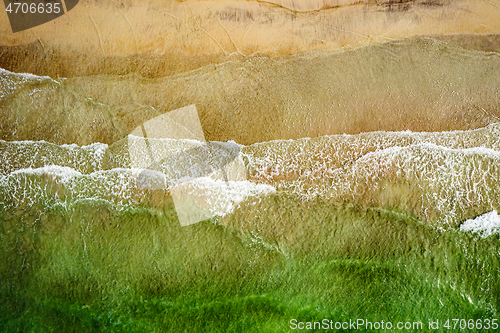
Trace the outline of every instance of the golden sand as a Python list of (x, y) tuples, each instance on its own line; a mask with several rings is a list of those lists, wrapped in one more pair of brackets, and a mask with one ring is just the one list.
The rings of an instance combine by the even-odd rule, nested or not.
[[(436, 36), (462, 34), (483, 35), (500, 33), (500, 5), (497, 0), (471, 0), (397, 1), (353, 0), (303, 1), (291, 0), (249, 1), (170, 1), (158, 0), (142, 1), (136, 0), (108, 1), (82, 0), (76, 7), (63, 17), (29, 30), (12, 34), (5, 14), (0, 16), (0, 67), (19, 72), (28, 72), (55, 77), (64, 77), (108, 73), (121, 74), (134, 72), (149, 77), (157, 77), (189, 70), (211, 63), (223, 62), (233, 58), (246, 58), (257, 55), (275, 57), (313, 50), (349, 48), (414, 36)], [(463, 37), (450, 41), (480, 48), (484, 47), (485, 42), (463, 42)], [(492, 46), (498, 50), (498, 41)], [(487, 47), (492, 47), (491, 40)]]

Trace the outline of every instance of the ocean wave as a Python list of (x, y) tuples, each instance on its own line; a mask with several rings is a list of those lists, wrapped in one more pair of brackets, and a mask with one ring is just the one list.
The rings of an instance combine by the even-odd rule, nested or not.
[[(305, 202), (319, 199), (333, 205), (352, 205), (365, 208), (376, 207), (401, 211), (434, 225), (457, 226), (463, 221), (500, 208), (500, 190), (498, 183), (500, 176), (500, 123), (474, 130), (433, 133), (393, 132), (373, 132), (356, 135), (336, 135), (294, 140), (279, 140), (245, 146), (234, 143), (211, 142), (204, 144), (197, 141), (166, 139), (148, 139), (155, 149), (155, 159), (162, 161), (156, 165), (131, 163), (130, 148), (142, 138), (130, 136), (110, 146), (96, 143), (88, 146), (58, 145), (42, 141), (18, 142), (0, 141), (0, 154), (3, 164), (0, 178), (2, 201), (17, 205), (24, 201), (68, 201), (85, 198), (103, 198), (115, 203), (161, 206), (169, 195), (170, 188), (188, 182), (201, 193), (199, 202), (220, 215), (225, 204), (215, 202), (217, 195), (210, 190), (218, 191), (228, 205), (241, 201), (238, 197), (259, 196), (255, 193), (286, 192)], [(215, 178), (208, 175), (219, 169), (213, 165), (225, 166), (238, 155), (238, 180), (249, 179), (241, 183), (227, 183), (223, 188), (217, 183), (224, 178), (220, 173)], [(212, 159), (212, 165), (208, 165), (206, 159), (191, 155), (193, 147)], [(153, 192), (163, 192), (152, 199), (148, 199)]]
[(139, 175), (150, 177), (158, 172), (146, 170), (150, 173), (144, 173), (144, 169), (132, 169), (120, 168), (96, 171), (89, 174), (85, 174), (66, 166), (51, 165), (33, 169), (31, 168), (20, 169), (0, 177), (0, 203), (3, 207), (20, 209), (37, 204), (45, 206), (58, 205), (68, 205), (85, 200), (107, 201), (120, 206), (146, 206), (154, 208), (163, 207), (171, 200), (171, 195), (178, 193), (181, 185), (183, 191), (195, 198), (196, 204), (206, 210), (213, 216), (223, 216), (231, 212), (240, 203), (249, 198), (259, 198), (274, 193), (274, 188), (269, 185), (252, 183), (246, 180), (236, 181), (225, 181), (208, 177), (200, 177), (187, 179), (180, 185), (172, 185), (152, 189), (139, 183)]
[(500, 233), (500, 217), (496, 210), (487, 213), (479, 216), (473, 219), (470, 219), (466, 221), (460, 226), (460, 230), (466, 232), (478, 233), (481, 237), (486, 238), (492, 235)]
[(248, 157), (249, 179), (273, 185), (278, 189), (291, 192), (305, 200), (312, 200), (317, 197), (325, 199), (335, 204), (352, 204), (364, 207), (385, 207), (405, 211), (425, 221), (445, 225), (456, 225), (466, 219), (496, 208), (499, 204), (500, 190), (497, 185), (500, 175), (500, 127), (498, 123), (477, 130), (436, 133), (384, 132), (365, 133), (358, 135), (338, 135), (309, 139), (276, 141), (251, 145), (242, 150)]
[(105, 154), (108, 148), (108, 144), (94, 143), (89, 145), (79, 146), (75, 144), (65, 144), (59, 145), (41, 140), (42, 141), (8, 141), (0, 140), (0, 175), (5, 175), (20, 169), (30, 168), (34, 169), (46, 166), (53, 165), (66, 166), (74, 169), (82, 173), (90, 173), (103, 168), (102, 162)]

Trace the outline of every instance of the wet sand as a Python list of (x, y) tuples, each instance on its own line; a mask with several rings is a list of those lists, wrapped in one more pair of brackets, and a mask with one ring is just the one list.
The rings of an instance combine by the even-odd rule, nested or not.
[(49, 142), (87, 144), (95, 142), (112, 143), (123, 138), (142, 123), (163, 113), (193, 104), (197, 107), (205, 137), (209, 140), (225, 141), (232, 140), (244, 144), (280, 139), (295, 139), (345, 133), (350, 134), (373, 131), (442, 131), (474, 129), (500, 121), (500, 111), (498, 104), (500, 93), (500, 54), (469, 50), (428, 38), (411, 38), (404, 40), (366, 46), (350, 50), (322, 50), (275, 58), (258, 57), (245, 61), (238, 60), (204, 66), (199, 69), (161, 78), (145, 78), (135, 74), (85, 76), (56, 80), (38, 77), (27, 79), (22, 75), (3, 72), (1, 138), (5, 140), (45, 140)]

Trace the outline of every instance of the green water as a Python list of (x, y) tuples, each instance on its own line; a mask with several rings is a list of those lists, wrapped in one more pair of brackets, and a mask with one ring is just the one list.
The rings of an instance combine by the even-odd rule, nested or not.
[[(376, 224), (362, 235), (338, 223), (325, 235), (319, 232), (309, 234), (311, 244), (305, 249), (299, 245), (285, 249), (252, 233), (245, 233), (221, 224), (216, 219), (181, 228), (171, 207), (160, 211), (143, 208), (117, 207), (106, 202), (87, 200), (64, 206), (33, 206), (21, 212), (3, 208), (0, 245), (5, 255), (1, 261), (1, 304), (0, 325), (5, 332), (165, 332), (270, 332), (289, 331), (291, 318), (301, 321), (320, 321), (326, 318), (336, 321), (361, 318), (374, 321), (420, 321), (426, 326), (429, 320), (450, 318), (471, 319), (496, 318), (500, 302), (499, 262), (500, 244), (497, 236), (484, 239), (459, 232), (439, 232), (413, 219), (387, 211), (369, 210), (361, 215), (352, 209), (330, 209), (323, 207), (325, 219), (347, 216), (360, 227)], [(304, 214), (319, 210), (317, 206), (305, 209)], [(280, 200), (279, 193), (269, 200)]]
[[(499, 208), (498, 123), (478, 130), (438, 133), (371, 133), (352, 136), (333, 136), (291, 141), (276, 141), (241, 147), (248, 178), (239, 187), (272, 186), (273, 191), (250, 191), (228, 211), (209, 220), (185, 227), (180, 226), (169, 189), (140, 189), (128, 164), (126, 141), (121, 140), (111, 146), (96, 144), (90, 146), (60, 145), (39, 141), (0, 142), (0, 252), (0, 329), (5, 332), (291, 332), (295, 321), (304, 323), (357, 321), (423, 324), (422, 328), (408, 331), (426, 331), (430, 322), (441, 321), (440, 331), (449, 331), (442, 326), (447, 319), (486, 320), (497, 319), (500, 305), (500, 241), (498, 233), (485, 238), (458, 230), (464, 220)], [(164, 141), (165, 149), (179, 149), (176, 141)], [(234, 192), (224, 199), (231, 203)]]

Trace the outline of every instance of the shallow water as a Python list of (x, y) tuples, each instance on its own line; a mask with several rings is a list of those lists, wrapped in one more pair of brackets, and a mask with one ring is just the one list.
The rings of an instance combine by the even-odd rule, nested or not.
[(296, 139), (346, 133), (353, 134), (374, 131), (437, 131), (460, 130), (479, 128), (500, 120), (498, 111), (500, 58), (497, 53), (467, 50), (432, 39), (415, 38), (343, 51), (328, 50), (311, 52), (279, 58), (251, 57), (244, 61), (231, 61), (161, 78), (147, 79), (135, 74), (125, 75), (101, 75), (54, 79), (14, 74), (3, 70), (0, 74), (0, 88), (2, 120), (0, 130), (0, 140), (45, 140), (50, 142), (86, 145), (97, 142), (111, 144), (131, 133), (140, 124), (164, 113), (192, 104), (196, 104), (206, 139), (225, 142), (231, 140), (244, 145), (279, 139)]
[[(24, 310), (42, 318), (60, 308), (72, 307), (71, 316), (105, 315), (96, 322), (103, 328), (128, 317), (127, 306), (144, 306), (147, 299), (168, 302), (143, 312), (149, 327), (177, 327), (170, 322), (157, 326), (150, 320), (163, 311), (178, 311), (176, 306), (198, 308), (199, 301), (211, 311), (233, 311), (215, 304), (248, 304), (237, 296), (260, 297), (254, 310), (245, 311), (247, 317), (271, 301), (275, 330), (286, 330), (287, 318), (301, 312), (301, 300), (285, 301), (294, 306), (278, 316), (284, 304), (279, 299), (290, 297), (290, 285), (301, 290), (307, 286), (306, 276), (333, 274), (341, 291), (358, 279), (368, 279), (365, 269), (373, 272), (378, 290), (383, 293), (384, 270), (389, 269), (392, 283), (399, 285), (384, 302), (388, 307), (394, 297), (401, 297), (409, 276), (425, 276), (413, 297), (437, 293), (443, 296), (432, 301), (456, 303), (460, 298), (470, 303), (443, 310), (439, 305), (418, 318), (423, 320), (432, 315), (496, 315), (500, 300), (498, 283), (500, 244), (495, 232), (484, 240), (457, 228), (463, 221), (499, 208), (499, 124), (475, 130), (437, 133), (382, 132), (353, 135), (335, 135), (309, 139), (272, 141), (241, 147), (241, 157), (247, 171), (247, 180), (226, 183), (203, 177), (190, 181), (195, 191), (209, 191), (209, 204), (215, 217), (185, 228), (179, 224), (169, 188), (151, 189), (138, 186), (137, 169), (131, 168), (126, 148), (130, 137), (111, 145), (93, 143), (89, 146), (57, 145), (42, 141), (0, 141), (0, 155), (3, 163), (0, 177), (1, 241), (5, 255), (2, 265), (5, 304), (3, 321), (17, 327), (11, 319)], [(320, 297), (321, 312), (306, 313), (308, 318), (336, 315), (369, 315), (376, 319), (380, 310), (368, 307), (362, 313), (353, 310), (363, 302), (377, 302), (377, 295), (352, 301), (338, 300), (335, 305)], [(343, 277), (346, 268), (326, 269), (331, 264), (343, 266), (341, 260), (359, 260), (354, 269), (360, 277)], [(293, 291), (308, 298), (315, 293), (331, 293), (329, 281), (315, 282), (313, 292)], [(183, 140), (158, 140), (157, 144), (178, 152)], [(269, 275), (278, 275), (279, 293), (269, 297)], [(189, 315), (183, 314), (182, 325), (208, 330), (206, 323), (193, 325)], [(402, 303), (408, 317), (414, 318), (413, 305)], [(403, 319), (398, 311), (388, 309), (385, 316)], [(256, 327), (254, 323), (243, 321), (237, 327)], [(339, 303), (345, 302), (346, 312), (337, 313)], [(305, 272), (287, 278), (288, 270)], [(110, 307), (115, 312), (105, 314), (104, 309)], [(80, 312), (92, 305), (92, 312)], [(189, 285), (198, 290), (193, 295)]]
[[(169, 78), (148, 80), (132, 76), (105, 76), (57, 79), (1, 71), (0, 98), (2, 117), (0, 149), (0, 247), (5, 254), (0, 262), (2, 308), (0, 324), (12, 331), (63, 329), (124, 331), (185, 330), (210, 331), (224, 330), (285, 331), (292, 316), (315, 321), (326, 317), (429, 321), (434, 318), (494, 318), (500, 306), (499, 235), (480, 218), (474, 220), (473, 230), (489, 229), (488, 234), (476, 234), (459, 227), (465, 221), (500, 209), (500, 124), (496, 118), (498, 99), (497, 54), (466, 51), (425, 39), (351, 51), (387, 54), (398, 58), (402, 48), (418, 54), (417, 63), (428, 50), (446, 52), (441, 61), (461, 66), (418, 88), (398, 85), (405, 75), (393, 73), (394, 82), (376, 88), (373, 97), (390, 90), (410, 105), (407, 114), (417, 119), (423, 115), (478, 106), (463, 122), (439, 124), (437, 132), (383, 131), (341, 135), (332, 118), (312, 118), (350, 108), (340, 103), (325, 114), (323, 106), (333, 101), (326, 93), (335, 55), (324, 53), (302, 55), (271, 65), (268, 58), (240, 64), (230, 63)], [(207, 175), (203, 163), (184, 152), (195, 144), (187, 139), (148, 139), (165, 157), (154, 171), (166, 175), (168, 187), (140, 186), (156, 174), (145, 172), (131, 161), (131, 147), (139, 138), (128, 134), (143, 121), (153, 118), (169, 107), (192, 99), (176, 97), (185, 86), (161, 95), (180, 82), (196, 82), (203, 96), (210, 84), (224, 82), (225, 93), (211, 105), (201, 104), (200, 116), (207, 140), (224, 138), (265, 107), (280, 108), (277, 119), (266, 113), (236, 135), (244, 144), (210, 141), (210, 156), (224, 165), (237, 154), (246, 176), (226, 181)], [(280, 102), (267, 96), (245, 105), (245, 82), (253, 84), (270, 75), (248, 70), (252, 66), (281, 66), (295, 75), (304, 61), (328, 68), (320, 81), (324, 89), (310, 98), (300, 86), (285, 89)], [(195, 205), (207, 206), (212, 218), (181, 228), (172, 196), (173, 186), (184, 176), (189, 177)], [(222, 105), (238, 78), (242, 98)], [(354, 106), (371, 85), (360, 85), (347, 102)], [(229, 125), (220, 118), (210, 118), (215, 111), (228, 113), (235, 121)], [(350, 71), (352, 82), (342, 82), (346, 95), (358, 74)], [(298, 82), (291, 78), (274, 77), (270, 82)], [(303, 98), (295, 104), (279, 104), (286, 100), (298, 101), (296, 89)], [(409, 71), (427, 72), (420, 62)], [(155, 320), (164, 312), (173, 318)], [(265, 136), (252, 132), (257, 125)], [(477, 81), (461, 83), (462, 76)], [(476, 69), (465, 69), (474, 62)]]

